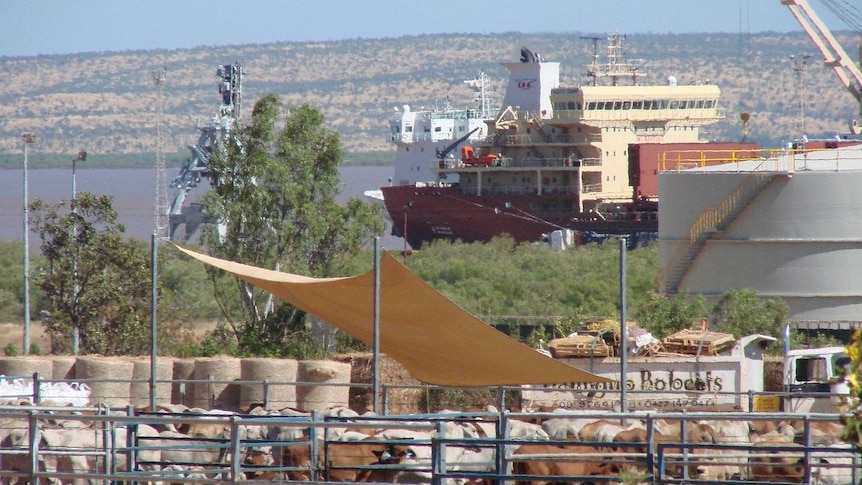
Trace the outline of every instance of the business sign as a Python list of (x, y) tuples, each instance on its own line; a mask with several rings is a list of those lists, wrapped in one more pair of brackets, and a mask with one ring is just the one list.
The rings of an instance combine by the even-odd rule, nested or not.
[[(628, 408), (634, 410), (675, 409), (723, 406), (743, 406), (740, 386), (741, 362), (737, 356), (705, 357), (697, 358), (693, 357), (649, 358), (631, 359), (627, 364), (627, 377), (625, 381)], [(608, 410), (620, 408), (620, 364), (618, 358), (598, 359), (561, 359), (566, 363), (575, 367), (612, 380), (610, 383), (576, 383), (540, 386), (523, 386), (522, 391), (522, 406), (525, 410), (534, 411), (539, 409)]]

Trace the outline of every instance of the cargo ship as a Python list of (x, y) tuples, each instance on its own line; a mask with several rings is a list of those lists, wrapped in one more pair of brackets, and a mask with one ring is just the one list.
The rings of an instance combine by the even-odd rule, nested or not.
[[(601, 57), (594, 37), (594, 53), (583, 83), (568, 87), (560, 84), (560, 63), (545, 61), (540, 54), (522, 47), (520, 61), (503, 63), (510, 74), (500, 109), (492, 119), (484, 120), (484, 134), (443, 155), (425, 154), (413, 171), (427, 170), (430, 176), (426, 182), (394, 183), (381, 189), (386, 210), (393, 222), (393, 233), (406, 239), (414, 250), (435, 239), (460, 240), (466, 242), (486, 241), (506, 234), (519, 243), (553, 240), (564, 246), (622, 236), (628, 237), (630, 245), (656, 238), (658, 230), (658, 173), (666, 164), (703, 163), (704, 153), (724, 159), (758, 156), (755, 143), (710, 143), (700, 138), (700, 128), (725, 117), (719, 106), (720, 88), (707, 82), (680, 83), (671, 75), (662, 84), (644, 85), (642, 63), (626, 61), (622, 35), (608, 35), (607, 53)], [(393, 125), (392, 137), (408, 135)]]
[[(401, 107), (389, 120), (390, 130), (387, 141), (396, 146), (394, 172), (389, 181), (389, 185), (422, 185), (428, 182), (438, 180), (438, 175), (431, 169), (437, 167), (439, 160), (452, 159), (461, 147), (484, 138), (487, 128), (486, 122), (495, 118), (498, 108), (493, 105), (494, 101), (490, 78), (482, 71), (476, 78), (462, 81), (476, 94), (475, 105), (468, 107), (454, 107), (448, 101), (429, 109), (421, 107), (417, 110), (406, 104)], [(383, 201), (382, 190), (372, 189), (364, 192), (365, 196), (379, 202)], [(458, 184), (458, 173), (439, 175), (444, 184)]]

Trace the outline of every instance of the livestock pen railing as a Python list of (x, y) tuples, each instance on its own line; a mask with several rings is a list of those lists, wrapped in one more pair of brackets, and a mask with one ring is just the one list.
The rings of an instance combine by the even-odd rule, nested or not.
[[(124, 406), (130, 404), (139, 408), (149, 405), (151, 392), (155, 393), (155, 404), (179, 404), (189, 407), (239, 411), (258, 406), (268, 410), (286, 408), (319, 409), (339, 406), (372, 410), (373, 384), (361, 382), (305, 382), (299, 381), (219, 379), (179, 379), (150, 381), (143, 379), (43, 379), (38, 372), (30, 376), (0, 378), (19, 383), (16, 393), (0, 393), (0, 399), (23, 399), (32, 403), (57, 400), (57, 389), (62, 387), (80, 390), (89, 387), (102, 390), (90, 396), (90, 405)], [(499, 386), (464, 388), (419, 384), (384, 383), (380, 383), (380, 414), (430, 413), (449, 406), (469, 407), (482, 403), (492, 403), (499, 409), (535, 410), (553, 408), (587, 411), (612, 411), (621, 409), (621, 395), (618, 388), (560, 389), (556, 386)], [(707, 382), (702, 390), (687, 389), (680, 380), (679, 386), (668, 384), (666, 388), (627, 389), (627, 406), (630, 411), (682, 411), (715, 410), (755, 412), (804, 412), (810, 410), (803, 406), (805, 400), (818, 400), (815, 412), (832, 412), (848, 397), (844, 394), (832, 394), (828, 392), (804, 392), (712, 390)], [(77, 392), (73, 401), (77, 406), (88, 401)]]
[[(754, 483), (782, 481), (790, 483), (858, 483), (861, 465), (855, 450), (820, 432), (818, 424), (838, 422), (838, 414), (732, 413), (624, 413), (570, 412), (525, 413), (495, 412), (449, 412), (402, 415), (360, 415), (343, 411), (241, 414), (139, 413), (133, 408), (89, 408), (0, 406), (0, 477), (13, 483), (21, 477), (31, 483), (49, 480), (89, 479), (97, 481), (203, 483), (259, 483), (291, 479), (304, 482), (355, 481), (361, 477), (369, 481), (436, 483), (457, 479), (492, 480), (499, 483), (539, 481), (621, 481), (621, 475), (652, 483)], [(755, 443), (749, 431), (778, 423), (793, 431), (791, 440)], [(643, 429), (645, 440), (620, 441), (608, 434), (587, 438), (587, 426), (598, 429)], [(577, 423), (582, 425), (577, 438), (557, 432)], [(701, 435), (703, 423), (711, 423), (710, 440)], [(707, 469), (725, 469), (724, 474), (707, 475)], [(347, 449), (362, 450), (362, 455), (347, 453)], [(768, 433), (760, 430), (758, 436), (765, 439)], [(736, 469), (729, 475), (724, 467)]]

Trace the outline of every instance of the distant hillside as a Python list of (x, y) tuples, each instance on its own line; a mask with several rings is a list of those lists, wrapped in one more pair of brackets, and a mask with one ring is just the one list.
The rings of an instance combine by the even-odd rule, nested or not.
[[(215, 73), (217, 66), (237, 61), (244, 66), (244, 115), (249, 115), (256, 99), (268, 92), (279, 93), (287, 106), (309, 103), (321, 109), (329, 126), (340, 133), (346, 150), (355, 154), (391, 150), (386, 141), (388, 117), (401, 105), (428, 106), (448, 101), (455, 106), (473, 105), (473, 94), (462, 81), (484, 72), (497, 82), (500, 93), (507, 75), (500, 62), (517, 61), (521, 45), (540, 53), (547, 60), (561, 62), (562, 84), (573, 85), (585, 80), (581, 74), (592, 52), (592, 44), (578, 33), (526, 34), (512, 32), (494, 35), (436, 35), (310, 43), (282, 43), (211, 47), (182, 50), (107, 52), (28, 57), (0, 57), (4, 91), (0, 111), (0, 152), (8, 163), (21, 152), (20, 132), (33, 131), (39, 138), (33, 153), (74, 155), (82, 148), (94, 155), (147, 153), (155, 150), (157, 93), (152, 73), (167, 68), (163, 118), (165, 152), (181, 154), (197, 139), (196, 123), (212, 116), (220, 100)], [(721, 85), (726, 119), (709, 128), (708, 137), (719, 139), (740, 139), (739, 112), (751, 111), (750, 137), (771, 146), (795, 133), (800, 105), (790, 55), (813, 54), (804, 74), (805, 124), (809, 135), (826, 136), (845, 129), (849, 120), (857, 115), (852, 97), (843, 90), (834, 72), (824, 67), (811, 41), (803, 34), (758, 33), (746, 35), (724, 34), (656, 34), (628, 36), (628, 57), (644, 59), (652, 82), (674, 75), (682, 83), (711, 80)], [(838, 37), (848, 48), (858, 40), (847, 34)]]

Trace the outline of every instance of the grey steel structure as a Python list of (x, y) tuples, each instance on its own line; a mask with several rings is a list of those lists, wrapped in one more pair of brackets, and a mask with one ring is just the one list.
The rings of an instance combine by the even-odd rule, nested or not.
[(199, 127), (200, 135), (196, 144), (189, 146), (191, 155), (182, 166), (178, 175), (173, 178), (170, 185), (177, 190), (168, 211), (170, 225), (169, 238), (174, 239), (176, 228), (185, 223), (184, 240), (188, 240), (202, 223), (213, 223), (198, 204), (185, 204), (187, 194), (199, 184), (203, 178), (210, 178), (208, 162), (213, 155), (233, 132), (235, 122), (240, 119), (242, 102), (242, 84), (243, 70), (240, 64), (227, 64), (219, 67), (215, 73), (219, 78), (219, 90), (221, 101), (216, 114), (207, 122)]
[(762, 297), (781, 297), (790, 307), (790, 318), (797, 328), (849, 329), (862, 326), (862, 194), (862, 149), (861, 145), (813, 151), (788, 149), (767, 158), (693, 167), (667, 167), (659, 176), (659, 189), (661, 194), (659, 238), (660, 286), (664, 292), (676, 293), (684, 290), (690, 294), (704, 296), (710, 303), (731, 289), (753, 289)]

